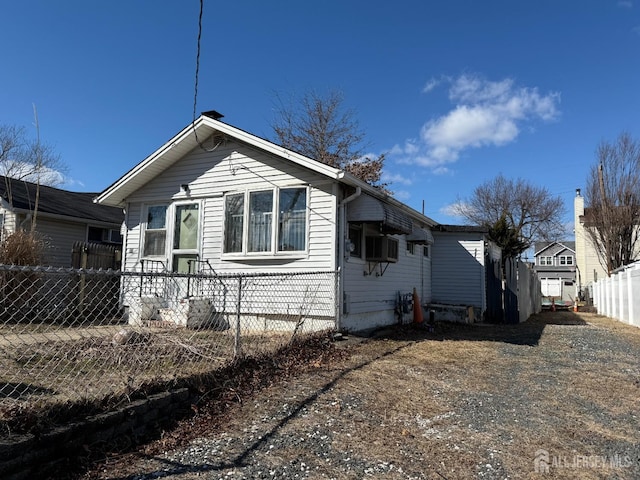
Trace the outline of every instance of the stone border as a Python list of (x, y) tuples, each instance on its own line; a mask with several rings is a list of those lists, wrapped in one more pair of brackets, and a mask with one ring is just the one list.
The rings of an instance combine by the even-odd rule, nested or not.
[(188, 388), (177, 390), (151, 395), (144, 399), (134, 401), (116, 410), (87, 417), (85, 419), (54, 428), (50, 431), (38, 435), (30, 434), (12, 435), (0, 437), (0, 478), (7, 480), (23, 480), (46, 477), (78, 458), (88, 456), (93, 451), (108, 451), (110, 446), (121, 444), (126, 448), (161, 431), (163, 425), (170, 419), (175, 419), (176, 412), (190, 408), (193, 398)]

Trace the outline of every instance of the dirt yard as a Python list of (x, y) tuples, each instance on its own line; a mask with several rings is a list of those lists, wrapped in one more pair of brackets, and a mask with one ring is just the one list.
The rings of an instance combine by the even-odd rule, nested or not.
[(523, 324), (512, 326), (470, 326), (438, 325), (434, 333), (412, 329), (388, 330), (362, 342), (354, 338), (336, 343), (337, 355), (318, 359), (296, 376), (277, 381), (251, 397), (230, 405), (222, 417), (200, 412), (165, 437), (134, 452), (107, 459), (81, 478), (135, 480), (158, 478), (185, 479), (351, 479), (370, 478), (403, 479), (609, 478), (640, 479), (640, 330), (590, 313), (557, 312), (540, 314)]

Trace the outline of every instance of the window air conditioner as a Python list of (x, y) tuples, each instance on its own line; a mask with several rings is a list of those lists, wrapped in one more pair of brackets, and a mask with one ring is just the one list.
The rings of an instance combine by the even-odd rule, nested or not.
[(398, 262), (398, 240), (388, 236), (366, 236), (366, 261), (385, 262)]

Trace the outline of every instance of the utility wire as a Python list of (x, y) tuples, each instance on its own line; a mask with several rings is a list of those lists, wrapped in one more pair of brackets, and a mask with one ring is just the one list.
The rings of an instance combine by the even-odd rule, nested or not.
[(198, 21), (197, 49), (196, 56), (196, 62), (194, 86), (194, 99), (193, 104), (192, 127), (196, 141), (202, 150), (209, 152), (214, 151), (219, 145), (219, 143), (208, 150), (199, 140), (195, 126), (197, 107), (197, 103), (199, 79), (200, 60), (201, 48), (202, 26), (203, 11), (204, 5), (204, 0), (200, 0), (200, 7)]

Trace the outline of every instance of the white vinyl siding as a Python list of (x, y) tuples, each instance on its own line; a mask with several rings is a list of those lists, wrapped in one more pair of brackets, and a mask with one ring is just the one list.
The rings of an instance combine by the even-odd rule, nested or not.
[[(200, 199), (202, 203), (202, 243), (200, 255), (201, 259), (208, 260), (215, 270), (221, 273), (243, 272), (248, 273), (257, 272), (331, 270), (336, 270), (336, 221), (337, 201), (332, 192), (332, 184), (318, 174), (237, 142), (230, 141), (211, 152), (195, 149), (131, 196), (127, 214), (127, 247), (140, 249), (140, 209), (143, 204), (149, 205), (170, 202), (184, 202), (190, 199)], [(225, 214), (225, 200), (229, 194), (290, 188), (304, 188), (308, 190), (307, 196), (308, 226), (306, 252), (279, 252), (283, 257), (276, 262), (267, 262), (263, 253), (254, 258), (229, 256), (223, 253)], [(135, 253), (127, 253), (127, 267), (134, 266), (140, 255), (139, 251)], [(190, 185), (188, 195), (180, 186), (184, 184)], [(297, 254), (288, 259), (285, 254)], [(277, 235), (278, 225), (273, 227)]]
[[(383, 322), (387, 324), (392, 323), (394, 311), (398, 291), (403, 294), (411, 293), (415, 287), (423, 305), (431, 300), (431, 259), (422, 255), (422, 248), (416, 248), (416, 255), (406, 255), (407, 246), (404, 235), (395, 235), (394, 238), (398, 239), (400, 255), (397, 263), (383, 263), (378, 265), (353, 256), (349, 257), (345, 266), (344, 289), (348, 313), (343, 318), (343, 327), (350, 329), (356, 329), (360, 327), (368, 328), (376, 325), (366, 325), (358, 323), (367, 320), (362, 318), (351, 322), (350, 318), (362, 314), (386, 311), (387, 319)], [(375, 233), (375, 228), (364, 225), (364, 236)], [(385, 268), (383, 276), (378, 276), (381, 267)]]

